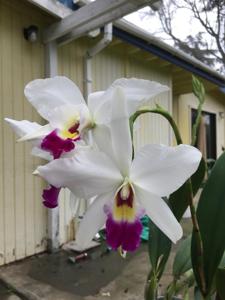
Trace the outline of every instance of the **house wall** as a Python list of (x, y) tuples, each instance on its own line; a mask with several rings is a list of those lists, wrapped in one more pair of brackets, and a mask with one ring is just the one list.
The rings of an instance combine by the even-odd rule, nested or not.
[[(206, 95), (205, 103), (202, 110), (210, 113), (214, 113), (216, 116), (216, 131), (217, 137), (216, 135), (217, 145), (217, 157), (223, 152), (221, 148), (225, 146), (225, 121), (224, 117), (225, 113), (225, 98), (223, 94), (218, 92), (212, 92), (207, 94)], [(174, 108), (175, 106), (175, 112), (177, 112), (177, 118), (178, 126), (180, 130), (182, 136), (183, 142), (189, 144), (191, 141), (191, 110), (192, 108), (196, 109), (198, 105), (198, 102), (196, 98), (192, 93), (181, 95), (175, 99)], [(221, 113), (224, 113), (223, 117), (221, 117)]]
[(3, 120), (4, 116), (20, 120), (25, 119), (42, 122), (40, 118), (25, 99), (23, 94), (23, 90), (26, 83), (35, 78), (43, 77), (44, 63), (44, 55), (43, 46), (39, 43), (31, 44), (24, 39), (22, 34), (23, 28), (31, 24), (36, 24), (41, 27), (46, 23), (46, 19), (36, 10), (29, 5), (25, 5), (23, 1), (19, 1), (6, 0), (8, 1), (0, 0), (0, 113), (0, 265), (11, 262), (42, 251), (46, 249), (46, 217), (47, 211), (43, 206), (40, 196), (42, 192), (43, 184), (41, 180), (31, 175), (37, 165), (41, 163), (40, 159), (33, 158), (30, 154), (31, 148), (29, 144), (21, 143), (16, 143), (16, 137), (11, 129)]

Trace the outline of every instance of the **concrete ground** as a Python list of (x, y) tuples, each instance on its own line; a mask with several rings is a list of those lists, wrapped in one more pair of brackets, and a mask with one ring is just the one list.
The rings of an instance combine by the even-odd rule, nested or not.
[(0, 299), (3, 300), (20, 300), (21, 298), (15, 294), (15, 292), (9, 288), (5, 286), (3, 282), (0, 282)]
[[(39, 255), (11, 265), (0, 268), (0, 278), (12, 288), (16, 290), (19, 294), (23, 296), (21, 299), (27, 299), (36, 300), (40, 299), (53, 300), (96, 300), (94, 299), (103, 300), (107, 299), (114, 300), (138, 300), (143, 299), (144, 286), (149, 266), (146, 245), (144, 245), (134, 254), (129, 254), (125, 260), (116, 252), (111, 252), (102, 256), (99, 248), (92, 252), (92, 257), (81, 261), (74, 264), (68, 261), (70, 254), (64, 251), (54, 254), (47, 254)], [(0, 297), (1, 300), (5, 300), (9, 298)]]
[[(69, 257), (76, 255), (63, 251), (53, 254), (47, 254), (37, 255), (19, 262), (8, 265), (0, 268), (0, 300), (17, 300), (21, 299), (28, 300), (38, 300), (42, 299), (49, 300), (144, 300), (144, 290), (146, 279), (149, 269), (149, 260), (147, 250), (147, 244), (142, 244), (139, 250), (132, 254), (128, 254), (125, 260), (115, 251), (106, 252), (105, 244), (89, 252), (90, 256), (74, 264), (69, 261)], [(171, 279), (171, 273), (172, 259), (170, 259), (167, 270), (162, 283), (165, 286)], [(1, 285), (1, 280), (8, 285), (8, 289)], [(173, 250), (172, 256), (175, 255)]]

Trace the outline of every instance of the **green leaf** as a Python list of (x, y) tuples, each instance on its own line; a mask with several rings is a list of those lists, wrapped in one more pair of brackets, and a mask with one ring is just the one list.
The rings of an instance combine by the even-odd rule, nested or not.
[[(187, 182), (185, 184), (172, 194), (170, 196), (169, 201), (170, 207), (174, 214), (178, 220), (178, 221), (181, 219), (189, 204), (189, 197), (190, 193)], [(204, 160), (203, 157), (196, 172), (192, 175), (191, 179), (193, 191), (193, 195), (195, 195), (199, 189), (200, 188), (205, 176), (206, 169), (206, 165)]]
[(191, 235), (184, 240), (182, 240), (176, 253), (176, 254), (173, 265), (173, 276), (176, 278), (178, 278), (186, 272), (192, 268), (191, 259)]
[(148, 245), (149, 249), (149, 255), (152, 268), (152, 272), (157, 275), (158, 279), (160, 278), (164, 270), (164, 268), (169, 256), (171, 248), (171, 242), (160, 230), (156, 225), (150, 221), (149, 223), (149, 227), (150, 237)]
[(225, 269), (218, 269), (216, 273), (216, 285), (217, 293), (218, 293), (221, 300), (225, 300)]
[(224, 269), (225, 269), (225, 251), (219, 265), (219, 268)]
[(193, 193), (194, 197), (196, 195), (198, 191), (202, 184), (206, 174), (206, 163), (204, 159), (205, 158), (202, 158), (197, 171), (193, 174), (191, 178)]
[[(224, 231), (225, 209), (225, 153), (223, 153), (215, 164), (201, 194), (197, 210), (197, 216), (202, 239), (203, 245), (203, 254), (204, 270), (206, 285), (206, 294), (209, 294), (210, 290), (216, 271), (221, 260), (225, 249), (225, 236)], [(201, 288), (200, 277), (197, 267), (197, 263), (199, 258), (197, 249), (196, 240), (192, 238), (192, 245), (191, 249), (192, 263), (197, 283)]]

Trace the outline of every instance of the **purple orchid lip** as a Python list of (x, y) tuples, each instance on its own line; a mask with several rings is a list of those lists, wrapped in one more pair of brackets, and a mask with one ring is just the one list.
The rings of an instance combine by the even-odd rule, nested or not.
[(134, 205), (134, 194), (131, 186), (128, 182), (128, 184), (122, 186), (114, 199), (114, 204), (113, 208), (104, 207), (105, 213), (107, 214), (106, 229), (106, 235), (107, 243), (115, 250), (121, 247), (126, 251), (135, 251), (139, 247), (141, 239), (142, 228), (142, 224), (140, 220), (141, 214), (137, 213), (136, 208)]
[(69, 152), (75, 148), (75, 145), (73, 140), (68, 138), (68, 139), (65, 140), (61, 138), (57, 135), (57, 130), (54, 130), (44, 138), (41, 144), (41, 148), (46, 151), (50, 152), (53, 156), (54, 159), (59, 159), (63, 152)]
[(107, 243), (115, 250), (119, 248), (121, 246), (123, 250), (132, 252), (133, 251), (134, 251), (139, 247), (141, 239), (142, 226), (141, 222), (138, 218), (133, 222), (132, 223), (121, 221), (123, 222), (118, 222), (114, 220), (113, 219), (112, 215), (108, 215), (108, 217), (106, 223), (106, 235)]
[[(68, 138), (64, 140), (57, 135), (57, 130), (54, 130), (44, 138), (41, 144), (41, 148), (46, 151), (50, 152), (50, 154), (52, 154), (54, 159), (59, 159), (63, 152), (69, 152), (75, 148), (75, 146), (74, 141), (79, 139), (79, 135), (76, 139), (70, 139)], [(52, 209), (58, 206), (58, 198), (61, 188), (57, 188), (51, 185), (49, 186), (51, 187), (43, 190), (42, 198), (44, 199), (43, 204), (47, 207)], [(77, 125), (75, 125), (76, 127), (71, 128), (73, 132), (71, 133), (75, 133), (77, 129)]]
[(61, 188), (57, 188), (54, 186), (50, 185), (50, 187), (46, 189), (43, 190), (42, 198), (44, 199), (43, 204), (48, 208), (54, 208), (58, 206), (58, 198)]

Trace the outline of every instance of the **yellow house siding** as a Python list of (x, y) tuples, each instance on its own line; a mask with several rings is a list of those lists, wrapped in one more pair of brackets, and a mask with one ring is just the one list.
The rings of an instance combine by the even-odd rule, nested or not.
[[(169, 87), (170, 91), (162, 94), (149, 101), (148, 104), (151, 108), (154, 108), (156, 103), (158, 104), (170, 112), (172, 111), (172, 84), (169, 69), (165, 72), (156, 67), (152, 67), (150, 63), (146, 63), (143, 61), (135, 59), (133, 58), (128, 59), (127, 66), (127, 70), (126, 77), (134, 77), (146, 79), (156, 81)], [(146, 114), (141, 116), (139, 120), (137, 120), (135, 136), (135, 142), (136, 148), (140, 148), (142, 146), (147, 143), (154, 143), (171, 144), (171, 130), (169, 126), (167, 121), (162, 117), (158, 115), (152, 114)]]
[(41, 122), (41, 118), (34, 111), (31, 106), (24, 97), (23, 92), (25, 84), (35, 78), (43, 77), (43, 66), (44, 64), (43, 47), (40, 43), (30, 44), (23, 37), (23, 28), (34, 23), (42, 27), (45, 17), (42, 18), (39, 12), (35, 10), (29, 5), (25, 5), (24, 1), (20, 1), (20, 6), (17, 1), (8, 0), (10, 1), (0, 0), (0, 104), (0, 183), (0, 265), (11, 262), (42, 251), (46, 249), (46, 210), (42, 204), (41, 195), (43, 187), (42, 181), (38, 178), (33, 177), (32, 173), (36, 166), (41, 163), (41, 159), (32, 158), (31, 153), (31, 146), (27, 143), (16, 143), (16, 137), (11, 129), (3, 120), (4, 117), (13, 118), (19, 120), (26, 119)]
[[(206, 94), (206, 99), (202, 110), (210, 113), (214, 113), (216, 116), (216, 126), (217, 130), (216, 134), (217, 134), (216, 138), (217, 142), (217, 157), (222, 153), (222, 149), (225, 145), (225, 119), (221, 117), (220, 113), (225, 113), (225, 97), (220, 94)], [(190, 143), (191, 139), (191, 110), (192, 108), (196, 109), (198, 104), (197, 100), (193, 94), (189, 93), (190, 94), (185, 94), (178, 97), (177, 103), (178, 111), (178, 125), (180, 129), (184, 144), (185, 143)]]

